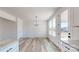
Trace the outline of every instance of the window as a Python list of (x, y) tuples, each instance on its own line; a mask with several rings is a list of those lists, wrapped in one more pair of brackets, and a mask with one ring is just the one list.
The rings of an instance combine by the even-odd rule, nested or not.
[(53, 36), (56, 36), (56, 18), (53, 18)]
[(68, 40), (68, 10), (65, 10), (65, 11), (61, 13), (61, 40)]
[(49, 27), (49, 34), (52, 35), (52, 20), (50, 20), (48, 25)]
[(53, 36), (56, 36), (56, 18), (52, 18), (54, 19), (50, 20), (48, 26), (49, 24), (49, 34)]

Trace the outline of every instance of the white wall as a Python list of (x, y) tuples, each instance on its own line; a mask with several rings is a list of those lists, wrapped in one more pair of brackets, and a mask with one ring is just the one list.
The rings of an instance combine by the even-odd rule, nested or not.
[(17, 30), (16, 26), (16, 22), (10, 21), (6, 19), (2, 18), (0, 18), (0, 40), (9, 39), (16, 39), (16, 33), (17, 31), (16, 28)]
[(4, 18), (8, 20), (10, 20), (16, 22), (16, 17), (4, 11), (0, 10), (0, 17)]
[(34, 24), (34, 22), (30, 20), (27, 20), (23, 21), (23, 36), (26, 37), (47, 37), (47, 22), (45, 21), (38, 21), (39, 25), (40, 26), (35, 27)]
[(17, 39), (21, 38), (22, 36), (23, 38), (23, 23), (22, 19), (18, 18), (17, 19)]

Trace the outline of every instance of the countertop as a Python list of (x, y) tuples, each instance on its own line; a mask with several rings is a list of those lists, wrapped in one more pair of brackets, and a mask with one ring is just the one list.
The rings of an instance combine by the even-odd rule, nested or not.
[(70, 46), (73, 48), (75, 48), (78, 52), (79, 50), (79, 40), (61, 40), (61, 41)]
[(11, 43), (17, 41), (12, 39), (8, 39), (6, 40), (0, 40), (0, 48), (1, 48)]

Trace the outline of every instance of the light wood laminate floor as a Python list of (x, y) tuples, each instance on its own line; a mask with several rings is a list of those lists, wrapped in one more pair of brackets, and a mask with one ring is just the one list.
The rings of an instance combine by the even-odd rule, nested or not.
[(31, 39), (25, 38), (26, 39), (22, 39), (24, 40), (23, 47), (20, 47), (20, 52), (59, 52), (60, 51), (50, 40), (46, 39), (42, 38), (44, 39), (40, 38), (35, 38)]

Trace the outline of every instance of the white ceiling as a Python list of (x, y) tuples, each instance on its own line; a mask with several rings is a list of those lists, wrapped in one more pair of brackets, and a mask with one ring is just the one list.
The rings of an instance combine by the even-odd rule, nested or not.
[(0, 7), (0, 9), (1, 9), (15, 16), (25, 20), (31, 20), (35, 19), (35, 16), (39, 17), (38, 18), (38, 20), (48, 20), (50, 16), (54, 13), (57, 8), (58, 7)]

